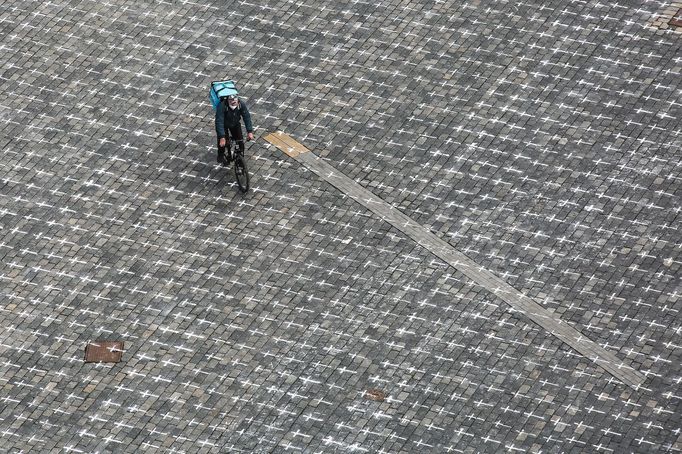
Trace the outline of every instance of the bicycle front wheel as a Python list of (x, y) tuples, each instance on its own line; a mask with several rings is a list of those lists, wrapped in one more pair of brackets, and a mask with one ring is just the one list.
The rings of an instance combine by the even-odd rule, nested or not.
[(249, 176), (245, 160), (241, 154), (237, 153), (235, 157), (234, 164), (234, 168), (235, 174), (240, 191), (244, 193), (248, 191), (249, 187)]

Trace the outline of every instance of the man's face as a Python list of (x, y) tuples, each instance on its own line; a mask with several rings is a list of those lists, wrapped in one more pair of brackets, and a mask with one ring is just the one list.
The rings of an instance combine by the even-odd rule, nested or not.
[(236, 97), (229, 97), (228, 99), (228, 103), (230, 107), (235, 108), (237, 107), (238, 101)]

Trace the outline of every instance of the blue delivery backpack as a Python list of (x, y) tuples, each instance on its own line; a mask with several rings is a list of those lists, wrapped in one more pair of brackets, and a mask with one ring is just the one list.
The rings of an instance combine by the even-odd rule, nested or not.
[(214, 110), (217, 110), (218, 107), (222, 98), (224, 98), (230, 95), (238, 95), (238, 91), (235, 84), (232, 80), (225, 80), (223, 81), (215, 81), (211, 82), (210, 91), (210, 97)]

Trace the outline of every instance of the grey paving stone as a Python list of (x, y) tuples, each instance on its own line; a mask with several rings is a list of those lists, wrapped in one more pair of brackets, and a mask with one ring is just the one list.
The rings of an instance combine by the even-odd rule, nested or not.
[[(0, 312), (0, 445), (6, 452), (406, 452), (680, 452), (680, 360), (680, 87), (679, 32), (652, 27), (664, 3), (542, 2), (357, 2), (342, 6), (316, 1), (241, 2), (25, 1), (0, 4), (0, 88)], [(212, 111), (206, 95), (209, 81), (225, 77), (235, 78), (254, 115), (257, 136), (283, 129), (334, 167), (642, 372), (648, 380), (636, 391), (623, 386), (544, 331), (503, 307), (480, 287), (311, 172), (260, 140), (248, 149), (253, 191), (240, 196), (231, 172), (215, 165)], [(123, 338), (127, 351), (118, 365), (85, 365), (81, 359), (86, 341), (99, 336)], [(385, 389), (390, 397), (381, 404), (362, 398), (366, 388)]]

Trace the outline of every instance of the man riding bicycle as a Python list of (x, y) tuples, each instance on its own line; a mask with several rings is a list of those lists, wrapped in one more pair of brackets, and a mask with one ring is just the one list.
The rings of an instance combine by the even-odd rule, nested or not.
[(217, 162), (225, 165), (229, 164), (231, 159), (228, 146), (228, 153), (226, 157), (225, 152), (228, 134), (235, 140), (239, 147), (240, 153), (244, 153), (244, 143), (240, 120), (243, 119), (247, 134), (247, 140), (254, 140), (253, 128), (249, 111), (245, 102), (241, 100), (235, 95), (229, 95), (226, 100), (222, 99), (216, 111), (215, 122), (215, 126), (217, 135), (218, 147)]

